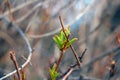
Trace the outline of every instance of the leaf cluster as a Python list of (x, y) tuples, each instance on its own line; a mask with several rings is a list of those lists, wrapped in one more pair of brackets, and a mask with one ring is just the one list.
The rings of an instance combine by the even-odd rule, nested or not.
[[(62, 29), (58, 35), (56, 35), (53, 37), (53, 40), (55, 41), (56, 44), (56, 43), (60, 50), (63, 50), (64, 49), (64, 50), (67, 49), (71, 44), (77, 40), (77, 38), (74, 38), (68, 41), (67, 38), (69, 38), (69, 35), (70, 35), (70, 27), (67, 28), (65, 28), (65, 34), (64, 33)], [(65, 35), (65, 34), (67, 34)], [(66, 37), (67, 36), (67, 37)]]
[(59, 75), (57, 71), (56, 70), (56, 64), (53, 64), (55, 65), (51, 68), (53, 69), (49, 69), (50, 75), (52, 80), (56, 80), (56, 77)]

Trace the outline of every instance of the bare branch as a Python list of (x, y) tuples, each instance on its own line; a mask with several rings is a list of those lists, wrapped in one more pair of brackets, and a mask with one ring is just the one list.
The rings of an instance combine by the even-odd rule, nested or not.
[[(4, 16), (0, 16), (0, 20), (5, 20), (7, 24), (11, 24), (20, 34), (25, 41), (26, 44), (28, 49), (28, 55), (29, 53), (27, 60), (26, 61), (22, 66), (23, 69), (30, 61), (32, 56), (32, 49), (28, 40), (23, 32), (16, 24), (11, 22), (9, 18)], [(0, 78), (0, 80), (2, 80), (16, 73), (17, 71), (18, 70), (13, 70), (15, 71), (11, 72), (8, 74)], [(21, 70), (21, 68), (18, 69)]]
[[(91, 6), (89, 6), (81, 13), (77, 16), (76, 16), (75, 20), (71, 21), (69, 24), (65, 25), (67, 27), (73, 24), (74, 23), (83, 16), (92, 8), (93, 8), (94, 4), (95, 4), (95, 0), (93, 0), (91, 4), (89, 5)], [(40, 35), (33, 35), (29, 34), (27, 35), (31, 38), (40, 38), (49, 36), (54, 35), (54, 34), (59, 32), (61, 29), (61, 27), (53, 31)]]
[[(58, 77), (61, 78), (66, 79), (74, 70), (74, 68), (79, 64), (76, 63), (72, 65), (66, 70), (68, 71), (66, 71), (61, 75)], [(83, 56), (85, 53), (87, 49), (85, 49), (82, 53), (80, 57), (79, 58), (80, 62), (82, 60)]]
[(71, 73), (72, 73), (73, 69), (74, 68), (71, 68), (68, 73), (64, 76), (62, 80), (66, 80)]
[(0, 37), (7, 41), (10, 45), (15, 46), (16, 44), (12, 38), (6, 33), (2, 31), (0, 31)]
[[(77, 61), (79, 67), (80, 69), (80, 62), (77, 54), (73, 46), (71, 44), (70, 47)], [(67, 42), (69, 42), (69, 40), (65, 32), (65, 30), (63, 22), (61, 17), (59, 16), (60, 21), (62, 28), (63, 31), (67, 39)]]
[(64, 51), (61, 51), (61, 52), (58, 62), (57, 62), (55, 70), (57, 71), (61, 61), (62, 61), (62, 56), (63, 58)]
[[(116, 53), (118, 50), (120, 50), (120, 46), (117, 47), (112, 49), (112, 50), (111, 49), (106, 51), (107, 51), (98, 56), (99, 56), (93, 59), (87, 63), (83, 65), (81, 65), (81, 69), (74, 69), (77, 66), (77, 64), (74, 64), (68, 68), (68, 70), (66, 71), (63, 74), (59, 76), (59, 78), (64, 78), (64, 77), (68, 77), (68, 74), (70, 75), (74, 70), (77, 70), (79, 71), (84, 68), (87, 67), (88, 65), (93, 64), (95, 62), (99, 60), (102, 59), (108, 55), (113, 53), (113, 52)], [(79, 58), (81, 58), (79, 57)], [(67, 79), (65, 78), (65, 79)], [(74, 70), (73, 69), (74, 69)]]
[[(80, 70), (88, 66), (89, 65), (90, 65), (99, 60), (102, 59), (107, 56), (113, 53), (113, 52), (116, 53), (119, 49), (120, 51), (120, 46), (119, 46), (115, 48), (114, 47), (111, 51), (111, 49), (106, 51), (107, 52), (101, 53), (102, 54), (98, 56), (87, 63), (83, 65), (82, 64), (80, 69), (75, 69), (73, 70), (77, 70), (81, 72)], [(64, 74), (59, 77), (64, 77), (62, 76), (66, 75), (66, 72), (67, 74), (70, 70), (70, 67)], [(73, 67), (76, 68), (74, 67), (78, 64), (74, 64)]]
[[(21, 4), (18, 6), (12, 9), (11, 8), (11, 13), (15, 12), (16, 11), (25, 7), (39, 0), (30, 0), (25, 3)], [(3, 14), (4, 16), (9, 14), (9, 11), (7, 11)]]
[(113, 53), (114, 51), (114, 53), (118, 51), (119, 49), (120, 51), (120, 46), (117, 47), (112, 49), (110, 49), (103, 53), (100, 53), (102, 54), (98, 56), (87, 63), (82, 66), (82, 68), (86, 67), (91, 64), (101, 59), (102, 59), (107, 56)]
[(46, 3), (46, 1), (42, 2), (39, 3), (35, 6), (27, 13), (22, 17), (17, 20), (16, 19), (16, 23), (19, 23), (24, 20), (31, 14), (40, 7)]
[(21, 74), (18, 68), (19, 68), (18, 65), (16, 58), (16, 56), (15, 52), (11, 51), (8, 53), (10, 53), (10, 57), (13, 62), (15, 67), (17, 71), (17, 73), (19, 80), (22, 80)]

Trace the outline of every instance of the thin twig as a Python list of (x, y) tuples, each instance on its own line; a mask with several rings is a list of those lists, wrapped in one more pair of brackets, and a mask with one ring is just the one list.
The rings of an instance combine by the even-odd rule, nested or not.
[(70, 76), (69, 79), (72, 80), (104, 80), (102, 79), (92, 77), (82, 74), (81, 73), (78, 77)]
[(73, 69), (74, 68), (70, 68), (69, 72), (64, 76), (62, 80), (66, 80), (71, 73), (72, 73)]
[(19, 80), (22, 80), (21, 74), (18, 68), (19, 68), (18, 65), (16, 58), (15, 52), (11, 51), (10, 52), (10, 57), (13, 62), (15, 67), (17, 71), (17, 73)]
[(22, 17), (17, 20), (16, 19), (16, 23), (19, 23), (26, 19), (28, 17), (34, 12), (36, 11), (34, 10), (40, 9), (38, 8), (44, 5), (45, 5), (46, 2), (49, 2), (47, 0), (46, 1), (40, 2), (37, 4), (28, 12)]
[(6, 33), (2, 31), (0, 31), (0, 37), (2, 38), (12, 46), (16, 46), (16, 44), (12, 38)]
[(13, 15), (11, 11), (11, 5), (9, 1), (10, 0), (6, 0), (6, 4), (8, 8), (9, 14), (9, 16), (12, 22), (14, 21), (14, 19)]
[[(11, 13), (13, 13), (18, 10), (19, 10), (29, 5), (38, 1), (39, 0), (30, 0), (22, 4), (20, 4), (20, 5), (16, 7), (11, 9)], [(7, 11), (2, 15), (8, 15), (9, 13), (9, 11)]]
[[(27, 57), (26, 59), (23, 55), (21, 57), (26, 61), (27, 61)], [(32, 65), (31, 60), (29, 63), (31, 67)]]
[(82, 60), (85, 53), (86, 53), (87, 49), (86, 47), (85, 50), (84, 50), (79, 58), (82, 63), (83, 61)]
[[(65, 78), (66, 80), (66, 76), (67, 77), (71, 74), (73, 70), (77, 65), (77, 63), (76, 63), (72, 65), (67, 69), (67, 72), (66, 70), (64, 74), (63, 72), (63, 74), (58, 77), (60, 78)], [(78, 58), (82, 60), (83, 56), (85, 53), (87, 49), (85, 49), (82, 53), (82, 55)]]
[[(71, 44), (70, 47), (72, 51), (73, 52), (78, 64), (78, 65), (80, 69), (80, 62), (77, 54), (73, 46)], [(67, 39), (67, 42), (69, 42), (69, 39), (67, 37), (64, 26), (61, 16), (59, 16), (60, 24), (61, 22), (62, 29)]]
[[(62, 58), (64, 54), (65, 49), (68, 42), (67, 41), (64, 45), (64, 46), (61, 51), (61, 53), (59, 59), (57, 63), (56, 69), (55, 70), (57, 71), (60, 64), (62, 60)], [(68, 38), (68, 37), (67, 36), (67, 38)]]
[[(9, 18), (2, 15), (1, 17), (0, 15), (0, 20), (3, 20), (1, 19), (5, 20), (8, 25), (11, 24), (20, 34), (24, 40), (27, 46), (29, 56), (28, 54), (28, 57), (26, 61), (22, 66), (23, 69), (30, 61), (32, 56), (32, 49), (28, 40), (23, 32), (19, 27), (20, 26), (18, 26), (14, 23), (11, 22)], [(0, 80), (2, 80), (16, 73), (18, 71), (15, 70), (11, 72), (4, 76), (0, 78)], [(21, 68), (18, 69), (21, 70)]]
[(56, 69), (55, 70), (57, 71), (62, 59), (64, 52), (62, 50), (58, 61), (56, 65)]
[[(90, 6), (87, 7), (83, 12), (76, 16), (75, 20), (72, 21), (66, 25), (64, 26), (68, 27), (68, 26), (73, 24), (82, 17), (90, 10), (91, 10), (91, 9), (94, 5), (95, 4), (95, 0), (92, 0), (92, 4), (91, 2)], [(29, 34), (27, 35), (31, 38), (41, 38), (50, 36), (56, 34), (54, 33), (58, 33), (61, 29), (61, 27), (53, 31), (43, 34), (39, 35), (35, 35)]]
[(105, 57), (113, 53), (114, 51), (114, 53), (118, 51), (119, 49), (120, 51), (120, 44), (118, 47), (111, 49), (110, 49), (103, 53), (100, 53), (102, 54), (98, 56), (87, 63), (82, 66), (82, 68), (86, 67), (91, 64), (92, 64), (97, 61), (104, 58)]
[[(91, 64), (92, 64), (97, 61), (101, 59), (102, 59), (108, 55), (113, 53), (114, 51), (114, 53), (118, 51), (119, 49), (120, 51), (120, 46), (119, 46), (115, 48), (114, 47), (111, 51), (111, 49), (106, 51), (107, 52), (101, 53), (102, 54), (98, 56), (87, 63), (83, 65), (82, 65), (80, 70), (86, 67)], [(67, 73), (71, 74), (68, 72), (71, 72), (71, 69), (76, 67), (78, 65), (76, 64), (71, 65), (73, 66), (69, 66), (71, 67), (66, 70), (68, 71), (65, 71), (61, 76), (60, 74), (59, 78), (63, 78)], [(79, 69), (74, 69), (77, 70), (79, 71)], [(83, 52), (84, 52), (84, 51), (83, 50)], [(80, 58), (80, 57), (79, 56), (79, 58)]]
[(6, 1), (4, 0), (4, 2), (2, 2), (1, 6), (2, 4), (2, 8), (0, 9), (0, 13), (3, 13), (5, 11)]

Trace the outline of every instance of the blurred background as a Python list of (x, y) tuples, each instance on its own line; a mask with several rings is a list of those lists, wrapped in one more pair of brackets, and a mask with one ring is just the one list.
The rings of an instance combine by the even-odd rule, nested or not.
[[(79, 56), (80, 56), (82, 51), (86, 48), (87, 48), (87, 50), (83, 58), (83, 63), (80, 65), (84, 65), (87, 64), (95, 58), (99, 56), (100, 55), (104, 54), (108, 51), (114, 49), (119, 46), (120, 42), (120, 0), (8, 0), (9, 1), (9, 5), (6, 4), (6, 0), (0, 0), (0, 16), (4, 16), (10, 18), (11, 22), (14, 22), (24, 33), (28, 39), (30, 43), (33, 50), (33, 56), (32, 54), (31, 64), (33, 65), (28, 65), (25, 70), (26, 78), (26, 80), (48, 80), (49, 76), (49, 67), (55, 63), (58, 59), (60, 54), (60, 52), (55, 43), (53, 40), (53, 36), (59, 32), (61, 28), (60, 22), (59, 20), (59, 16), (61, 16), (66, 27), (70, 26), (71, 32), (70, 38), (77, 37), (78, 39), (73, 45), (75, 49)], [(27, 47), (25, 42), (18, 31), (12, 26), (9, 24), (7, 24), (5, 20), (0, 19), (0, 77), (2, 77), (15, 69), (13, 63), (9, 57), (9, 51), (13, 49), (16, 53), (17, 59), (19, 66), (23, 64), (26, 60), (22, 57), (27, 58), (28, 56), (28, 52)], [(80, 80), (80, 75), (83, 74), (87, 76), (95, 78), (100, 79), (106, 78), (107, 72), (108, 71), (107, 66), (109, 66), (116, 52), (112, 51), (106, 55), (93, 62), (92, 64), (88, 65), (80, 70), (75, 70), (68, 78), (68, 80)], [(70, 66), (76, 62), (76, 60), (71, 50), (72, 49), (68, 49), (64, 55), (61, 64), (59, 68), (60, 74), (64, 73)], [(13, 76), (9, 76), (8, 80), (13, 80)], [(120, 79), (117, 75), (114, 80), (120, 80)], [(119, 51), (120, 52), (119, 48), (117, 51)], [(115, 59), (118, 60), (119, 58)]]

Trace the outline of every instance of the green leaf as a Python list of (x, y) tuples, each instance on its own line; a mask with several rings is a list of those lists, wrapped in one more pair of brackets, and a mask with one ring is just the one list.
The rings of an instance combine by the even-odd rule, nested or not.
[(59, 35), (62, 41), (63, 41), (65, 36), (62, 30), (60, 31), (60, 35)]
[(53, 38), (53, 39), (61, 50), (63, 43), (59, 36), (57, 35), (56, 34)]
[(67, 41), (67, 39), (63, 31), (60, 31), (60, 37), (63, 43), (66, 41)]
[(77, 40), (79, 39), (76, 38), (71, 39), (67, 44), (66, 47), (67, 49), (71, 44)]
[(57, 76), (59, 75), (57, 71), (55, 70), (56, 68), (56, 64), (53, 64), (55, 65), (51, 68), (53, 69), (49, 69), (50, 75), (52, 80), (56, 80)]
[(70, 27), (67, 27), (65, 30), (65, 32), (67, 36), (70, 35)]
[[(65, 34), (64, 34), (63, 30), (60, 31), (59, 35), (55, 35), (53, 38), (54, 40), (61, 51), (64, 47), (65, 46), (65, 49), (68, 48), (71, 44), (77, 40), (77, 38), (75, 38), (69, 41), (68, 43), (67, 40), (66, 36), (69, 36), (70, 35), (70, 27), (65, 28)], [(67, 42), (67, 45), (66, 42)], [(66, 36), (65, 35), (66, 34)], [(66, 44), (66, 45), (65, 45)]]

